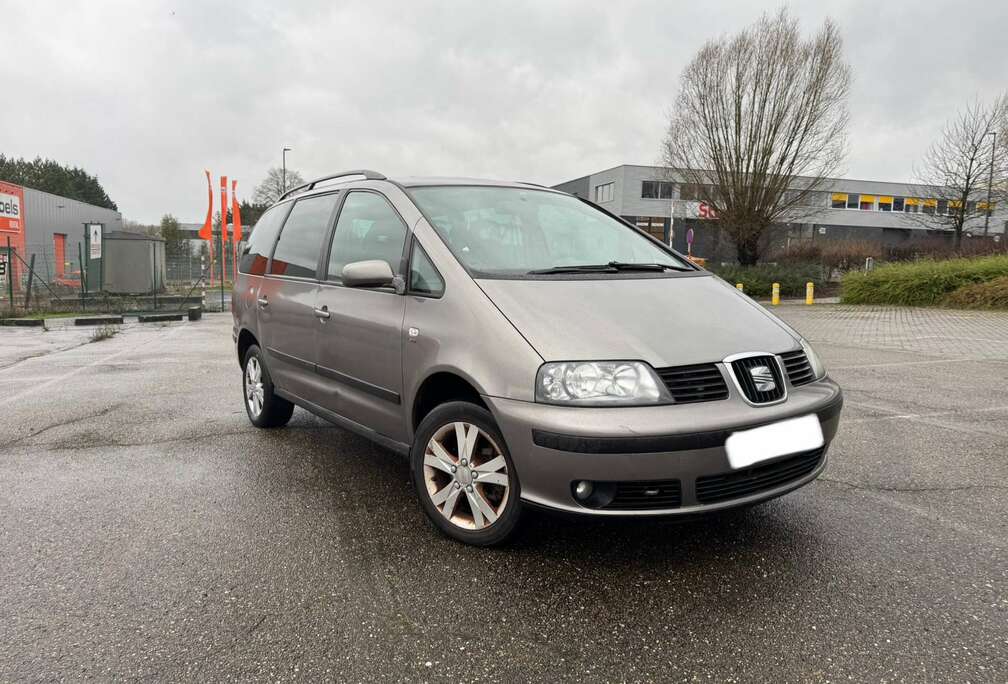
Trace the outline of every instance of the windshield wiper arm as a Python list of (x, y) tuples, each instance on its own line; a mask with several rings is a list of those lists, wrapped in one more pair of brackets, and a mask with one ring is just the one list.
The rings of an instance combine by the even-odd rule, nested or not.
[(578, 273), (615, 272), (619, 269), (609, 264), (591, 264), (587, 265), (577, 265), (557, 266), (549, 268), (531, 270), (526, 273), (532, 275), (566, 273)]
[(694, 270), (689, 268), (667, 264), (655, 263), (642, 263), (620, 262), (614, 260), (604, 264), (569, 265), (528, 271), (528, 275), (575, 273), (612, 273), (622, 271), (662, 272), (669, 270), (687, 272)]
[(694, 269), (669, 264), (655, 263), (633, 263), (614, 261), (610, 261), (606, 266), (619, 271), (662, 271), (669, 270), (687, 272)]

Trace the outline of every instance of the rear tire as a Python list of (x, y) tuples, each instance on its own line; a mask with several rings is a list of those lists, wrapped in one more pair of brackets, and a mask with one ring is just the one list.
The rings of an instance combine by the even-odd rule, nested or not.
[(287, 424), (291, 418), (294, 407), (292, 403), (276, 395), (262, 352), (257, 345), (251, 345), (246, 352), (243, 364), (243, 389), (246, 411), (250, 421), (254, 426), (265, 429), (281, 427)]
[(478, 546), (490, 546), (502, 543), (513, 533), (521, 515), (520, 486), (506, 443), (492, 416), (486, 409), (467, 402), (443, 403), (425, 417), (416, 431), (410, 457), (412, 478), (421, 506), (433, 524), (447, 536), (467, 544)]

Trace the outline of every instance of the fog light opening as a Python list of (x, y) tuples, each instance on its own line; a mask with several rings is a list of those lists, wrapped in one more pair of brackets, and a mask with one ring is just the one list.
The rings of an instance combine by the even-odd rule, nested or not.
[(576, 498), (581, 501), (585, 501), (591, 496), (594, 491), (594, 486), (592, 482), (586, 480), (582, 480), (577, 482), (574, 488), (574, 493)]

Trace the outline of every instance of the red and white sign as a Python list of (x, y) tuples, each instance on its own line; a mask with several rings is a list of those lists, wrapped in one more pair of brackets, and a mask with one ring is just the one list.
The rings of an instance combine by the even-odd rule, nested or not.
[(718, 218), (715, 210), (706, 201), (684, 201), (677, 202), (677, 206), (682, 205), (683, 217), (686, 218), (710, 220), (714, 220)]
[(19, 233), (23, 232), (24, 222), (23, 214), (24, 200), (24, 192), (22, 187), (8, 183), (0, 181), (0, 231)]

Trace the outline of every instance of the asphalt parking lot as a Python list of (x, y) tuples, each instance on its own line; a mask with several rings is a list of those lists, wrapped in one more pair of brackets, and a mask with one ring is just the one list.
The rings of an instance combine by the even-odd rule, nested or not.
[(1008, 669), (1008, 314), (821, 306), (782, 306), (781, 315), (812, 340), (846, 393), (846, 408), (826, 473), (810, 486), (761, 507), (683, 523), (576, 521), (539, 514), (527, 516), (517, 541), (505, 549), (477, 550), (444, 539), (425, 521), (408, 483), (406, 463), (395, 455), (298, 410), (288, 429), (262, 432), (250, 427), (241, 405), (240, 370), (233, 358), (229, 315), (212, 315), (197, 323), (127, 327), (112, 339), (88, 344), (89, 331), (0, 329), (0, 680), (147, 678), (159, 679), (528, 680), (905, 680), (1006, 681)]

